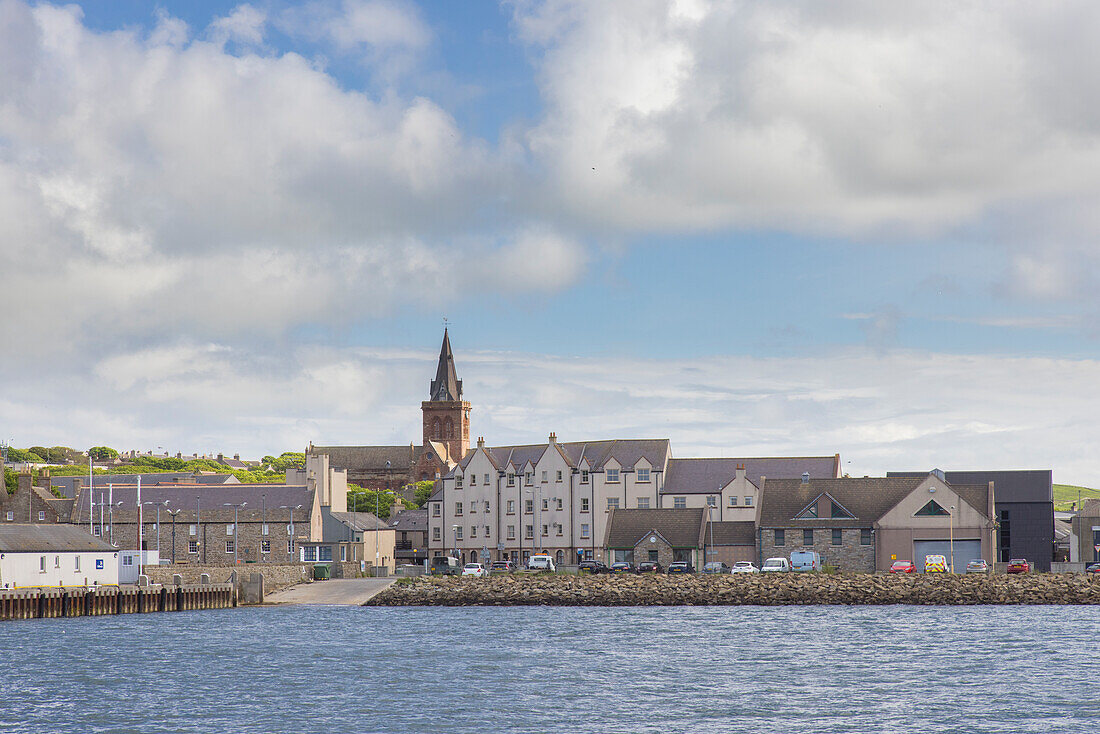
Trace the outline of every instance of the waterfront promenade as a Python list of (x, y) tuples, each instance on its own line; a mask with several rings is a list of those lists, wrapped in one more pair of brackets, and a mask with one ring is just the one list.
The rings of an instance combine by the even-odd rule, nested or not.
[(394, 578), (352, 578), (350, 579), (336, 579), (297, 585), (266, 596), (264, 604), (283, 605), (309, 604), (320, 605), (363, 605), (376, 595), (388, 588), (395, 582)]

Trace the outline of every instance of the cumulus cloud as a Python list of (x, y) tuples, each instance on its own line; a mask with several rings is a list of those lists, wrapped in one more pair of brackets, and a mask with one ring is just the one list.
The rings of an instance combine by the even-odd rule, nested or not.
[[(1093, 387), (1100, 378), (1100, 361), (949, 355), (923, 351), (859, 349), (793, 359), (722, 356), (693, 360), (576, 358), (515, 352), (459, 350), (456, 356), (466, 395), (473, 404), (473, 432), (497, 444), (543, 441), (551, 430), (564, 440), (640, 437), (670, 437), (676, 456), (710, 456), (842, 454), (846, 471), (860, 476), (895, 469), (965, 468), (1056, 468), (1056, 480), (1096, 485), (1100, 474), (1090, 461), (1090, 449), (1100, 438), (1094, 417), (1100, 406)], [(115, 445), (120, 448), (149, 448), (158, 445), (182, 452), (228, 450), (254, 456), (303, 446), (310, 441), (322, 444), (403, 444), (420, 436), (419, 401), (425, 398), (437, 355), (434, 350), (301, 348), (256, 351), (221, 344), (186, 341), (120, 353), (99, 360), (87, 376), (57, 380), (43, 372), (21, 376), (0, 396), (0, 410), (17, 429), (16, 446), (52, 439), (54, 443)], [(48, 392), (67, 406), (65, 411), (41, 411), (38, 396)], [(112, 410), (105, 410), (95, 395), (114, 395)]]

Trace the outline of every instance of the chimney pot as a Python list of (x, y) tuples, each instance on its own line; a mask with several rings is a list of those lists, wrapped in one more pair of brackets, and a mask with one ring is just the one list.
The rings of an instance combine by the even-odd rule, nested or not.
[(810, 477), (809, 473), (805, 471), (802, 475), (801, 480), (803, 484), (809, 483)]

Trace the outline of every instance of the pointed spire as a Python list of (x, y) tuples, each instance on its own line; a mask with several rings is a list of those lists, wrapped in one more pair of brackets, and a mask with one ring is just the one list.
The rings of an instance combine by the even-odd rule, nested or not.
[(449, 340), (448, 331), (445, 327), (445, 331), (435, 378), (430, 384), (430, 401), (454, 401), (461, 400), (462, 392), (462, 381), (457, 379), (453, 356)]

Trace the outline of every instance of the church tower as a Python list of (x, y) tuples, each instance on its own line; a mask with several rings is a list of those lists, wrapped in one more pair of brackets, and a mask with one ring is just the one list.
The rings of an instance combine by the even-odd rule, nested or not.
[(459, 462), (469, 448), (469, 425), (470, 403), (462, 399), (462, 382), (457, 377), (447, 329), (445, 329), (436, 375), (431, 383), (429, 400), (422, 402), (424, 446), (428, 446), (429, 440), (446, 444), (451, 462)]

